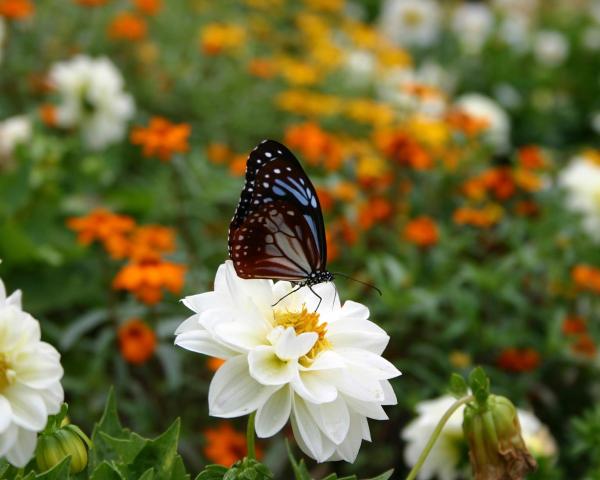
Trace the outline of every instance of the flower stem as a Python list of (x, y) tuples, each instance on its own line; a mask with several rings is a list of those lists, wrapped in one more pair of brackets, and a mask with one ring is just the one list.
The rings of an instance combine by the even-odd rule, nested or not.
[(255, 446), (255, 433), (254, 435), (255, 428), (254, 428), (256, 412), (252, 412), (248, 419), (246, 435), (247, 445), (247, 458), (252, 459), (256, 459)]
[(414, 480), (439, 436), (448, 420), (459, 407), (465, 404), (475, 400), (474, 395), (468, 395), (458, 400), (450, 406), (448, 410), (444, 413), (430, 437), (425, 447), (421, 453), (416, 463), (406, 478), (406, 480)]

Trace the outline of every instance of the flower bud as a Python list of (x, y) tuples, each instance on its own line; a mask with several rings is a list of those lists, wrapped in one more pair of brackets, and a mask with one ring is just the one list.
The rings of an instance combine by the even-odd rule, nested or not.
[(467, 405), (464, 412), (463, 427), (464, 434), (469, 444), (469, 456), (475, 480), (520, 480), (537, 467), (536, 462), (527, 450), (521, 434), (521, 429), (516, 408), (507, 398), (490, 394), (483, 403), (475, 402)]
[(254, 459), (244, 458), (233, 465), (223, 477), (223, 480), (273, 480), (273, 475), (266, 466)]
[(48, 470), (63, 461), (67, 456), (71, 456), (70, 468), (70, 472), (74, 474), (82, 471), (86, 468), (88, 461), (88, 450), (91, 444), (89, 438), (75, 425), (68, 424), (59, 428), (51, 433), (43, 434), (39, 437), (36, 453), (36, 460), (38, 468), (41, 472)]

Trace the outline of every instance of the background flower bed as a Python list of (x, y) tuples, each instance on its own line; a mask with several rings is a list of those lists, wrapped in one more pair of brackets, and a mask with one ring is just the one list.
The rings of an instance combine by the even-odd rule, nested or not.
[[(215, 361), (206, 363), (173, 347), (173, 331), (186, 315), (177, 298), (211, 288), (213, 273), (226, 256), (227, 227), (239, 194), (247, 152), (262, 138), (282, 139), (300, 158), (318, 187), (327, 222), (331, 268), (377, 284), (383, 297), (348, 281), (338, 280), (342, 298), (360, 298), (392, 338), (386, 356), (405, 374), (393, 383), (401, 406), (389, 411), (392, 421), (373, 426), (373, 447), (364, 446), (355, 466), (335, 465), (324, 467), (376, 475), (383, 465), (404, 470), (400, 430), (413, 418), (415, 404), (443, 393), (450, 372), (483, 364), (499, 392), (535, 412), (556, 438), (560, 453), (554, 471), (582, 473), (598, 456), (589, 437), (600, 420), (591, 409), (597, 400), (597, 295), (600, 290), (593, 201), (582, 222), (557, 180), (575, 154), (591, 165), (598, 161), (599, 6), (592, 2), (494, 2), (471, 30), (459, 3), (420, 2), (417, 10), (407, 9), (411, 2), (372, 2), (252, 0), (219, 4), (200, 1), (49, 1), (3, 0), (0, 118), (28, 115), (0, 126), (0, 272), (9, 290), (24, 289), (26, 308), (41, 320), (45, 336), (63, 355), (64, 385), (72, 417), (89, 431), (102, 410), (109, 385), (114, 385), (125, 424), (150, 437), (166, 430), (176, 416), (182, 417), (181, 452), (191, 472), (199, 470), (207, 461), (228, 461), (241, 443), (230, 427), (207, 417), (206, 396)], [(275, 441), (262, 444), (266, 462), (282, 475), (282, 443)], [(71, 73), (76, 55), (82, 71), (62, 81), (58, 62)], [(474, 91), (494, 99), (491, 108), (484, 98), (462, 95)]]

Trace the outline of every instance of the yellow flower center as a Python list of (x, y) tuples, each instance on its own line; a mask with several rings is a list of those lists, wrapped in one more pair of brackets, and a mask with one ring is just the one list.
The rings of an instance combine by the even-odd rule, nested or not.
[(6, 388), (12, 384), (14, 380), (15, 374), (14, 370), (12, 370), (11, 366), (6, 358), (5, 354), (0, 353), (0, 392), (4, 391)]
[(403, 18), (403, 23), (408, 26), (415, 27), (421, 24), (423, 20), (423, 16), (421, 12), (417, 9), (411, 10), (409, 9), (404, 12), (402, 16)]
[(318, 334), (318, 338), (311, 350), (299, 360), (302, 365), (307, 367), (311, 364), (321, 351), (325, 350), (331, 347), (330, 342), (325, 337), (327, 330), (327, 322), (319, 323), (319, 314), (316, 312), (309, 312), (304, 304), (301, 311), (297, 312), (284, 311), (280, 310), (274, 311), (275, 326), (280, 326), (286, 328), (293, 327), (297, 335), (304, 333), (314, 332)]

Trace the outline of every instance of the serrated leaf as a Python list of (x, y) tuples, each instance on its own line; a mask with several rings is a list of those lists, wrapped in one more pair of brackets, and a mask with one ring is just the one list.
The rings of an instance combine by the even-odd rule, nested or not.
[(104, 432), (99, 432), (106, 445), (112, 448), (113, 451), (117, 454), (119, 461), (125, 464), (129, 464), (133, 462), (136, 457), (147, 444), (148, 440), (132, 432), (125, 438), (116, 438)]
[(190, 480), (190, 475), (186, 471), (185, 466), (183, 460), (179, 454), (175, 460), (171, 473), (170, 480)]
[(228, 468), (220, 465), (208, 465), (196, 478), (195, 480), (222, 480), (224, 475), (228, 472)]
[(39, 474), (34, 477), (37, 480), (66, 480), (70, 478), (70, 467), (71, 457), (67, 456), (59, 463), (52, 468), (43, 473)]
[(150, 467), (154, 467), (157, 477), (162, 479), (171, 478), (171, 473), (176, 465), (178, 455), (177, 450), (180, 428), (180, 421), (178, 418), (162, 435), (152, 440), (147, 440), (146, 444), (136, 457), (130, 469), (131, 473), (139, 475)]
[(453, 373), (450, 378), (450, 384), (449, 389), (451, 394), (457, 399), (465, 396), (468, 392), (468, 387), (464, 377), (456, 373)]
[(94, 470), (90, 476), (90, 480), (125, 480), (125, 478), (111, 465), (108, 462), (104, 461), (97, 466)]
[(477, 367), (470, 372), (468, 381), (470, 389), (477, 400), (480, 404), (484, 403), (489, 395), (489, 391), (490, 385), (489, 379), (486, 374), (482, 367)]
[(375, 477), (373, 477), (369, 479), (364, 479), (367, 480), (387, 480), (391, 478), (394, 472), (394, 469), (390, 469)]

